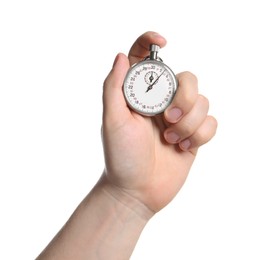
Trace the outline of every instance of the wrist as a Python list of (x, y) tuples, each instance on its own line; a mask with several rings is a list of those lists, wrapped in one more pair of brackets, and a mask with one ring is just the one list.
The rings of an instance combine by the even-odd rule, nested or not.
[[(103, 175), (87, 197), (81, 204), (82, 219), (85, 223), (89, 223), (89, 227), (84, 225), (84, 229), (89, 229), (83, 232), (87, 239), (82, 239), (84, 244), (88, 247), (91, 253), (85, 254), (84, 259), (95, 259), (93, 255), (94, 253), (102, 259), (129, 259), (142, 232), (148, 221), (154, 214), (143, 204), (119, 188), (111, 184), (104, 175)], [(81, 234), (80, 230), (77, 231)]]
[(131, 255), (143, 229), (150, 218), (154, 215), (146, 206), (135, 199), (125, 192), (111, 184), (104, 175), (80, 204), (62, 229), (43, 252), (37, 259), (126, 259), (130, 259)]
[(139, 200), (130, 194), (125, 190), (110, 182), (107, 177), (103, 174), (96, 186), (98, 186), (104, 194), (106, 196), (112, 200), (112, 201), (116, 206), (116, 208), (120, 209), (124, 208), (128, 210), (139, 218), (143, 220), (144, 222), (148, 222), (150, 218), (152, 218), (155, 214), (156, 213), (149, 208), (149, 207)]

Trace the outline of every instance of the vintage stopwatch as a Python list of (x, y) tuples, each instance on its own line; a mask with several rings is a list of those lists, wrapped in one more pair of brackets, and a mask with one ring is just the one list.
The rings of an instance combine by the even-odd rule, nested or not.
[(136, 112), (146, 116), (152, 116), (160, 113), (164, 111), (169, 105), (171, 103), (177, 89), (177, 80), (175, 75), (169, 67), (163, 63), (162, 59), (157, 56), (158, 52), (160, 48), (158, 45), (152, 44), (150, 46), (150, 55), (140, 62), (133, 65), (129, 70), (125, 78), (123, 86), (123, 90), (125, 98), (130, 108)]

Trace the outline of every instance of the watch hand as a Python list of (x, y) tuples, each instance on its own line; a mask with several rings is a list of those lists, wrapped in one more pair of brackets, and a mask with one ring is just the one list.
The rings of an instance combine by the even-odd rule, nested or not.
[(155, 84), (165, 71), (167, 69), (164, 69), (164, 70), (157, 78), (151, 85), (149, 85), (146, 91), (146, 93), (152, 89)]
[(154, 78), (153, 75), (153, 71), (152, 70), (151, 75), (149, 78), (151, 84)]

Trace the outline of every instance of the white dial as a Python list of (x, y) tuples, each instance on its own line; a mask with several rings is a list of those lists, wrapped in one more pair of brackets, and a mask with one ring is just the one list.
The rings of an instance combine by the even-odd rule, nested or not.
[(129, 70), (127, 74), (125, 79), (123, 88), (125, 97), (128, 104), (133, 110), (139, 113), (144, 115), (151, 116), (163, 112), (168, 106), (171, 102), (173, 98), (177, 88), (177, 81), (175, 76), (171, 69), (162, 62), (158, 60), (152, 59), (148, 59), (136, 64)]

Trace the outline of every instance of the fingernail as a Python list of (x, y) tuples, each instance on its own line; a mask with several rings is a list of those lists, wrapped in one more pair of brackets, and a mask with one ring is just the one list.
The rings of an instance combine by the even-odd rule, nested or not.
[(180, 145), (179, 143), (181, 149), (185, 151), (186, 151), (190, 148), (191, 144), (191, 141), (188, 139), (183, 140), (181, 143), (180, 141)]
[(179, 135), (174, 132), (170, 132), (166, 134), (165, 137), (167, 142), (172, 143), (176, 143), (178, 142), (180, 138)]
[(159, 33), (155, 32), (154, 31), (153, 36), (158, 37), (162, 37)]
[(181, 109), (180, 109), (176, 107), (175, 107), (167, 111), (166, 112), (166, 118), (169, 122), (174, 123), (178, 121), (182, 115), (183, 114)]

